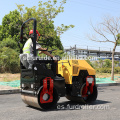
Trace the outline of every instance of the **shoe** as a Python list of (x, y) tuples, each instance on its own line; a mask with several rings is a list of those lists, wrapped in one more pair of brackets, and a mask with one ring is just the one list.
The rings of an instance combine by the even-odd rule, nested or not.
[(60, 80), (64, 78), (62, 77), (60, 77), (56, 75), (54, 78), (56, 80)]
[(28, 68), (28, 69), (32, 69), (32, 64), (30, 64)]

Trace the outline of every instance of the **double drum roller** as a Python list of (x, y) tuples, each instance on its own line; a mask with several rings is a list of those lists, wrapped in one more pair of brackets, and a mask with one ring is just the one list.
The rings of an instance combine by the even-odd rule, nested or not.
[[(23, 59), (25, 56), (27, 59), (27, 54), (22, 54), (22, 49), (23, 49), (22, 45), (20, 45), (20, 55), (21, 61), (20, 59), (21, 71), (21, 96), (24, 103), (30, 106), (31, 106), (42, 109), (50, 109), (56, 106), (57, 102), (58, 102), (59, 98), (65, 96), (68, 100), (85, 103), (88, 103), (96, 100), (97, 96), (97, 90), (95, 78), (95, 70), (84, 60), (59, 60), (55, 69), (56, 71), (56, 75), (53, 74), (53, 70), (51, 70), (51, 65), (53, 62), (53, 60), (41, 60), (35, 59), (31, 69), (27, 69), (29, 68), (25, 67), (29, 64), (27, 60)], [(35, 58), (36, 56), (36, 23), (37, 25), (35, 17), (30, 19), (24, 22), (21, 28), (21, 39), (19, 43), (20, 44), (25, 43), (23, 35), (23, 29), (25, 24), (30, 21), (34, 21), (33, 28), (33, 35), (32, 39), (33, 45), (33, 54)]]

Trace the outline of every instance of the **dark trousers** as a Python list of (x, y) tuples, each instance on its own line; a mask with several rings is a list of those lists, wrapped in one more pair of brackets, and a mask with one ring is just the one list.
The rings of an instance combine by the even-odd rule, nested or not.
[(57, 63), (53, 61), (52, 60), (51, 69), (53, 72), (56, 77), (56, 69)]

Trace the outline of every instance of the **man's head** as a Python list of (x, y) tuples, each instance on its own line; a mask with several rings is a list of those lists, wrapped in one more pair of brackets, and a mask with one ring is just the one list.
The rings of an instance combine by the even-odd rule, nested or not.
[[(37, 38), (36, 40), (37, 42), (40, 35), (38, 31), (36, 29)], [(33, 30), (34, 29), (30, 30), (29, 34), (32, 38), (33, 32)]]

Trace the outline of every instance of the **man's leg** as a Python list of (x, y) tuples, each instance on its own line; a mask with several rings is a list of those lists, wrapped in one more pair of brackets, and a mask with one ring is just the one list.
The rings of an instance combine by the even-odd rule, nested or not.
[(56, 77), (56, 69), (57, 63), (53, 61), (52, 60), (51, 69), (53, 72)]
[(28, 62), (29, 64), (28, 69), (32, 69), (32, 65), (34, 64), (34, 59), (33, 55), (29, 54), (31, 55), (28, 55), (27, 60), (28, 58)]

